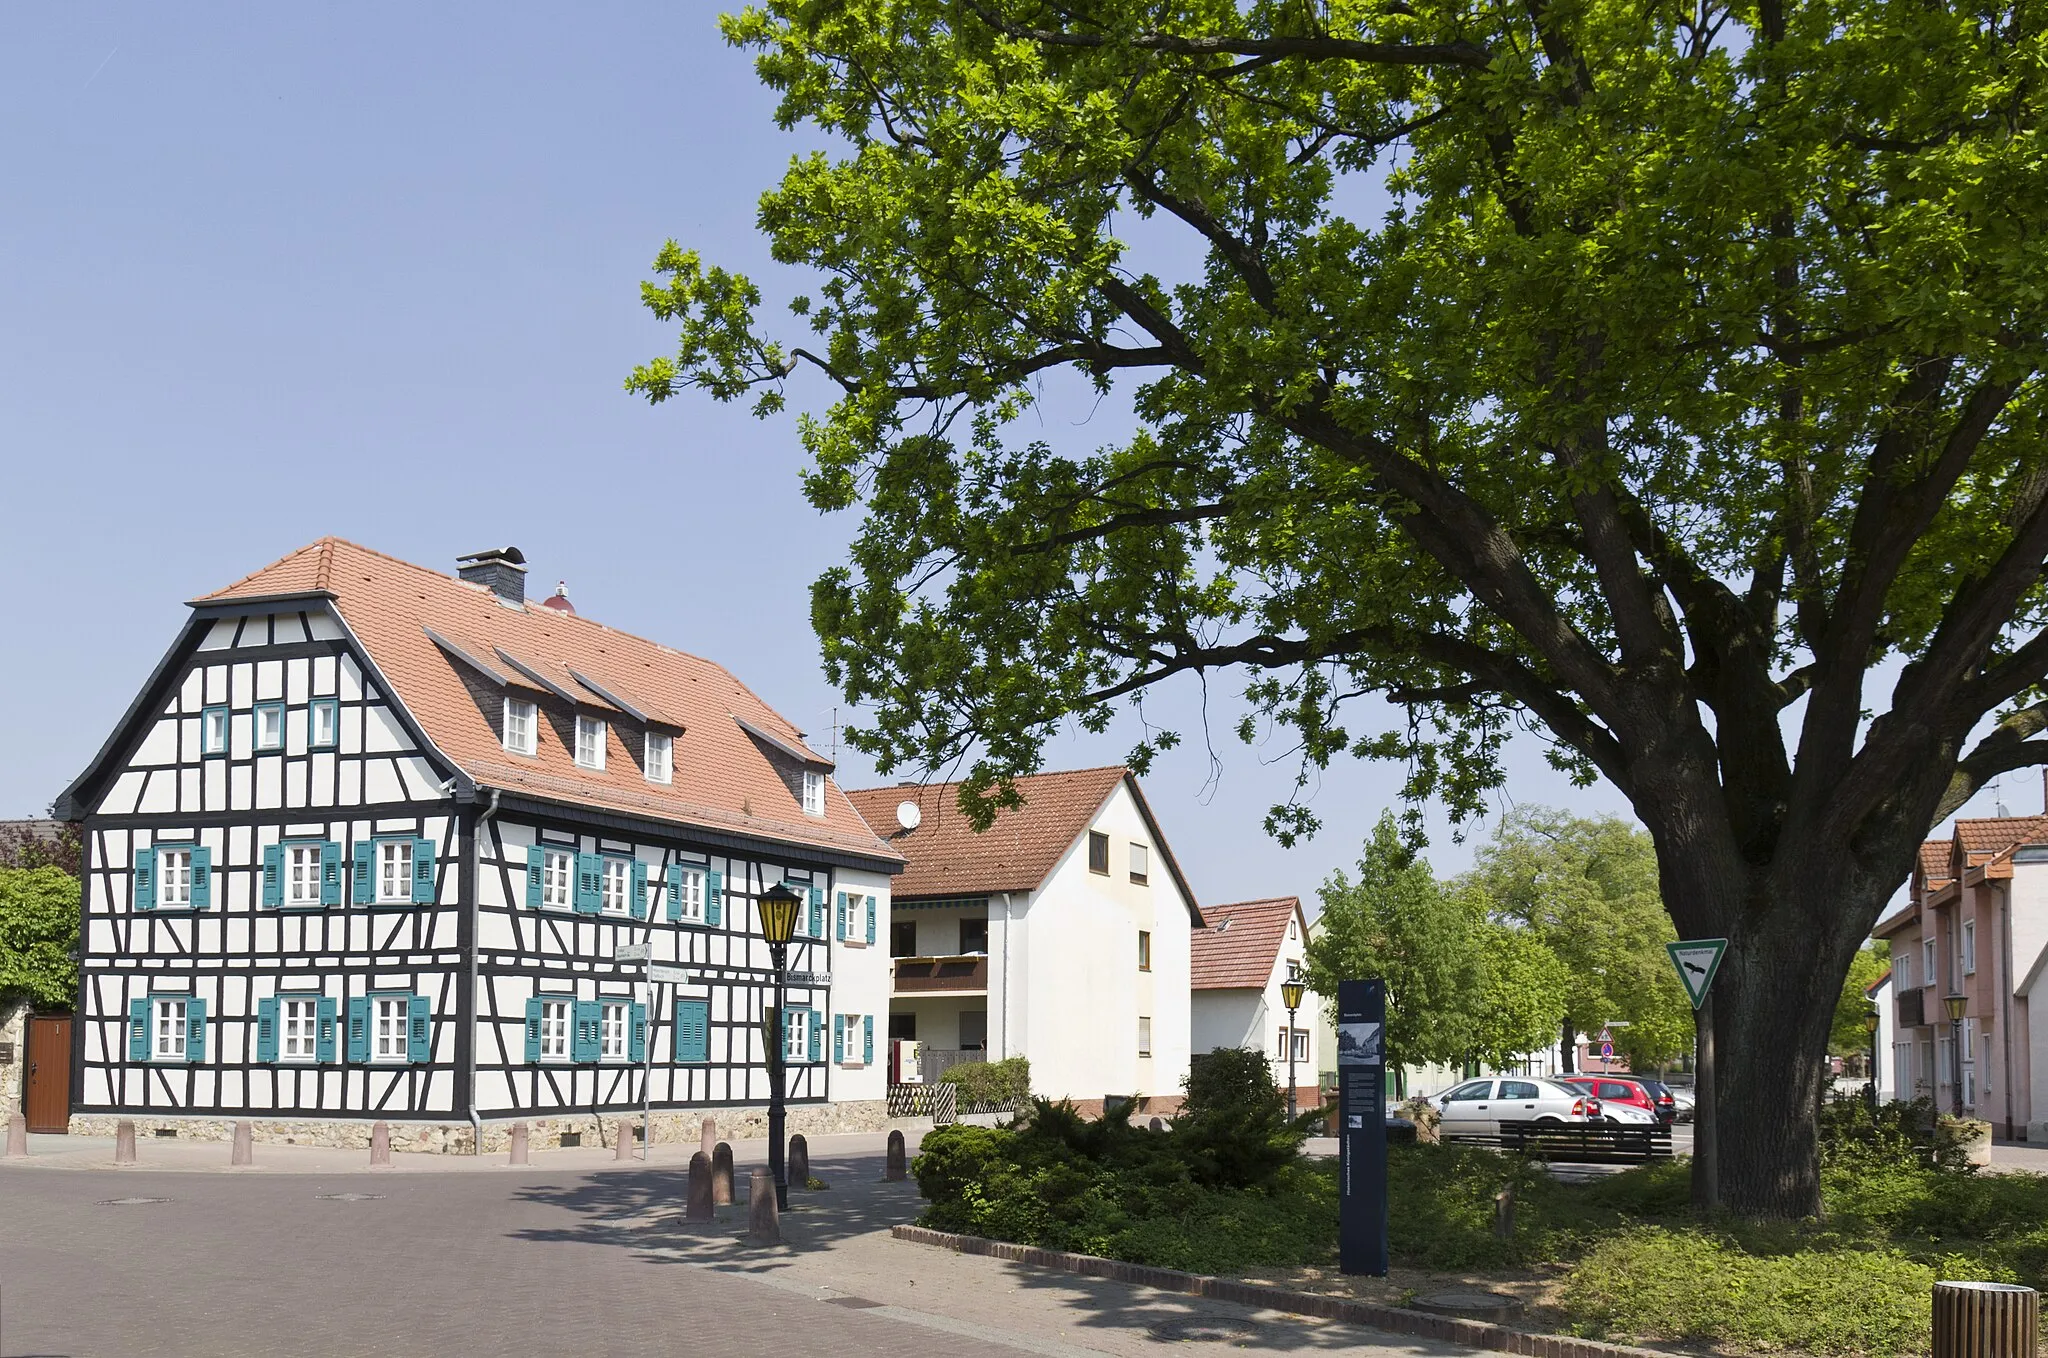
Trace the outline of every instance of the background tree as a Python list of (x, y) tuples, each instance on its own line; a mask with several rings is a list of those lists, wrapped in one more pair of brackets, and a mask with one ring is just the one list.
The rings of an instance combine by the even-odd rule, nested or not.
[(78, 966), (71, 956), (79, 941), (80, 881), (52, 865), (29, 868), (0, 867), (0, 1010), (22, 1000), (38, 1007), (69, 1010), (77, 1001)]
[(1864, 1017), (1873, 1007), (1866, 990), (1890, 969), (1889, 942), (1875, 939), (1855, 954), (1838, 998), (1830, 1032), (1828, 1050), (1831, 1055), (1868, 1057), (1872, 1037), (1864, 1025)]
[(1507, 1069), (1518, 1059), (1548, 1047), (1558, 1032), (1565, 1008), (1570, 976), (1567, 968), (1531, 930), (1518, 925), (1485, 920), (1478, 932), (1478, 946), (1467, 996), (1471, 1057), (1492, 1069)]
[(32, 822), (28, 823), (0, 823), (0, 867), (27, 868), (53, 866), (76, 878), (82, 875), (83, 848), (78, 825), (69, 823)]
[[(644, 296), (681, 341), (629, 380), (654, 401), (691, 385), (774, 413), (799, 362), (822, 374), (834, 403), (801, 422), (814, 504), (866, 513), (849, 566), (819, 581), (812, 606), (829, 673), (873, 721), (848, 737), (888, 769), (969, 761), (962, 812), (985, 822), (1062, 720), (1101, 730), (1117, 703), (1177, 674), (1242, 667), (1254, 709), (1300, 737), (1305, 773), (1345, 753), (1404, 760), (1409, 795), (1478, 811), (1513, 731), (1540, 730), (1563, 768), (1617, 786), (1657, 844), (1662, 898), (1682, 936), (1731, 939), (1716, 985), (1722, 1195), (1740, 1213), (1809, 1214), (1820, 1208), (1815, 1113), (1841, 979), (1928, 828), (1998, 772), (2048, 760), (2042, 560), (2048, 549), (2048, 454), (2041, 439), (2048, 200), (2042, 6), (1859, 0), (1060, 0), (772, 0), (725, 23), (779, 97), (782, 124), (814, 123), (846, 146), (795, 160), (759, 209), (775, 257), (822, 276), (794, 308), (808, 348), (766, 334), (754, 285), (670, 243)], [(1087, 385), (1130, 397), (1136, 432), (1093, 449), (1053, 446), (1033, 403)], [(1378, 693), (1404, 711), (1383, 730), (1347, 728), (1346, 698)], [(1291, 803), (1271, 823), (1290, 837), (1314, 822)]]

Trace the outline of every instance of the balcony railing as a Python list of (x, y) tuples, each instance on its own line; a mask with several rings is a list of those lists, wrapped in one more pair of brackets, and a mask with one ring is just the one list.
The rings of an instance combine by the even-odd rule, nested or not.
[(985, 992), (988, 984), (988, 958), (983, 954), (928, 957), (905, 957), (894, 959), (894, 993), (901, 995), (932, 993), (960, 993)]

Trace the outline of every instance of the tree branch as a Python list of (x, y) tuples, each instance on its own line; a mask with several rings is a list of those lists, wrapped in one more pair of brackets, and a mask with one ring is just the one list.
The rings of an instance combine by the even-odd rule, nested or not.
[(987, 8), (978, 4), (970, 6), (989, 26), (1009, 37), (1052, 47), (1092, 50), (1117, 47), (1183, 55), (1218, 55), (1248, 57), (1294, 57), (1317, 61), (1335, 60), (1378, 65), (1417, 66), (1448, 65), (1483, 71), (1491, 63), (1491, 53), (1473, 43), (1403, 44), (1328, 37), (1191, 37), (1151, 32), (1123, 35), (1076, 33), (1018, 25), (989, 12)]

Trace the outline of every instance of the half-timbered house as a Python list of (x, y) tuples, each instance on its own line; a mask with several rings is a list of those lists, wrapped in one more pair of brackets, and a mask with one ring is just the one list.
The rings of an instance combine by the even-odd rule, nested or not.
[[(419, 1143), (475, 1146), (485, 1125), (519, 1118), (568, 1129), (651, 1105), (671, 1120), (765, 1104), (769, 1092), (763, 1022), (772, 971), (753, 903), (773, 883), (792, 884), (808, 901), (789, 960), (787, 1067), (794, 1128), (880, 1126), (886, 1081), (874, 1052), (891, 987), (885, 937), (890, 881), (903, 859), (871, 832), (802, 735), (721, 665), (578, 617), (561, 591), (541, 605), (525, 601), (523, 557), (513, 548), (465, 557), (455, 578), (330, 537), (191, 603), (191, 617), (111, 736), (59, 805), (85, 832), (81, 994), (74, 1031), (74, 1126), (118, 1116), (177, 1125), (255, 1119), (260, 1134), (355, 1139), (375, 1118), (415, 1129)], [(672, 979), (648, 986), (641, 962), (613, 960), (635, 943)]]

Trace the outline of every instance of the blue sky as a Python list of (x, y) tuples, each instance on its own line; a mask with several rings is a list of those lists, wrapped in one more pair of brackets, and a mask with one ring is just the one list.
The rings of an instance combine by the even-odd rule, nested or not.
[[(0, 161), (8, 170), (0, 243), (0, 437), (10, 502), (0, 573), (13, 612), (0, 683), (11, 736), (0, 764), (0, 816), (38, 813), (95, 750), (183, 620), (183, 603), (329, 532), (444, 570), (460, 552), (509, 543), (526, 551), (536, 587), (564, 579), (586, 615), (719, 659), (825, 744), (835, 708), (808, 625), (807, 583), (839, 556), (853, 522), (820, 516), (802, 500), (791, 416), (767, 424), (695, 396), (650, 409), (620, 386), (632, 364), (668, 349), (670, 335), (639, 307), (638, 284), (670, 235), (788, 295), (805, 282), (768, 265), (753, 206), (805, 136), (779, 134), (747, 58), (718, 39), (711, 6), (75, 6), (0, 10)], [(1309, 845), (1286, 851), (1263, 836), (1259, 816), (1289, 789), (1293, 764), (1232, 736), (1241, 679), (1221, 675), (1207, 696), (1221, 778), (1213, 781), (1195, 685), (1159, 694), (1151, 715), (1192, 734), (1146, 781), (1167, 834), (1204, 902), (1312, 891), (1333, 867), (1345, 865), (1400, 782), (1398, 769), (1355, 765), (1333, 770), (1313, 793), (1327, 828)], [(1572, 790), (1530, 747), (1515, 752), (1515, 797), (1593, 811), (1626, 810), (1611, 789)], [(1134, 740), (1127, 725), (1102, 737), (1064, 736), (1047, 753), (1051, 767), (1118, 762)], [(1047, 422), (1045, 437), (1100, 440), (1112, 416)], [(1442, 872), (1469, 860), (1438, 820), (1431, 857)], [(863, 759), (842, 749), (844, 783), (872, 781)], [(2007, 795), (2016, 812), (2036, 809), (2032, 787)]]

